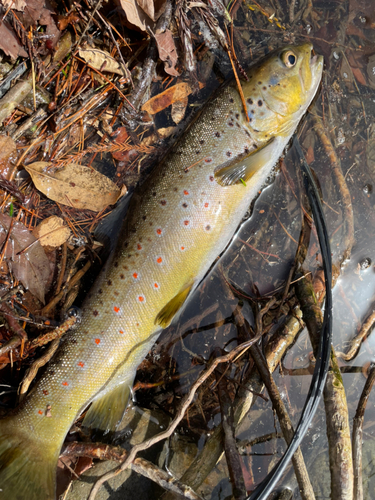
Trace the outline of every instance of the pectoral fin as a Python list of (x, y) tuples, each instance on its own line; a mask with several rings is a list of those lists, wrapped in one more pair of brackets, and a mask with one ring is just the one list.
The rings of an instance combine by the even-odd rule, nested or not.
[(122, 419), (129, 400), (131, 388), (133, 384), (133, 377), (131, 380), (127, 380), (110, 391), (94, 400), (91, 405), (84, 418), (82, 425), (85, 427), (102, 431), (105, 434), (110, 431), (114, 432)]
[(220, 165), (215, 171), (215, 177), (218, 183), (223, 186), (229, 186), (243, 182), (249, 181), (253, 175), (261, 169), (265, 163), (269, 161), (273, 154), (274, 144), (274, 138), (272, 138), (264, 145), (244, 156), (239, 158), (237, 157), (224, 165)]
[(155, 320), (155, 324), (165, 328), (170, 324), (174, 317), (181, 308), (185, 302), (193, 286), (194, 281), (186, 286), (174, 297), (166, 304), (158, 314)]

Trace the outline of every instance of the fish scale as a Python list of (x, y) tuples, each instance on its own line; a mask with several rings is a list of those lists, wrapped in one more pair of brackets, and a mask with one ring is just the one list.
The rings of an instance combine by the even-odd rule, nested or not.
[[(117, 248), (102, 270), (82, 307), (82, 319), (80, 325), (65, 337), (55, 357), (49, 364), (46, 372), (14, 414), (0, 422), (0, 464), (7, 464), (0, 471), (0, 486), (9, 496), (0, 493), (0, 498), (35, 499), (41, 500), (54, 498), (54, 475), (59, 452), (65, 436), (77, 416), (92, 402), (82, 425), (107, 431), (115, 429), (124, 412), (136, 368), (153, 345), (161, 330), (177, 317), (187, 299), (201, 281), (216, 258), (224, 250), (250, 204), (269, 174), (314, 95), (320, 80), (322, 58), (311, 58), (311, 45), (307, 45), (283, 49), (249, 73), (250, 79), (243, 87), (246, 100), (246, 115), (236, 86), (228, 85), (214, 97), (163, 161), (142, 186), (134, 193)], [(299, 108), (287, 117), (275, 110), (275, 99), (268, 98), (274, 89), (277, 97), (288, 83), (294, 85), (289, 90), (292, 108), (300, 102)], [(288, 51), (296, 56), (295, 70), (286, 67), (283, 58)], [(29, 483), (16, 481), (19, 468)], [(308, 87), (300, 78), (314, 72)], [(280, 108), (285, 109), (285, 97)]]

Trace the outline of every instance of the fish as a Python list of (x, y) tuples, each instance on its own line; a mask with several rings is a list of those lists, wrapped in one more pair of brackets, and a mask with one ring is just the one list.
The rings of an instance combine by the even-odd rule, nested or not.
[(88, 407), (83, 426), (104, 432), (115, 431), (124, 414), (137, 367), (146, 355), (162, 331), (176, 318), (215, 260), (226, 248), (244, 216), (287, 144), (318, 90), (323, 70), (323, 57), (314, 53), (312, 45), (308, 43), (297, 46), (287, 46), (276, 51), (250, 69), (242, 86), (245, 104), (234, 82), (226, 85), (214, 96), (140, 188), (134, 191), (121, 231), (117, 247), (105, 264), (83, 304), (81, 323), (65, 336), (43, 375), (20, 405), (0, 422), (0, 500), (51, 500), (55, 498), (57, 461), (65, 438), (75, 420)]

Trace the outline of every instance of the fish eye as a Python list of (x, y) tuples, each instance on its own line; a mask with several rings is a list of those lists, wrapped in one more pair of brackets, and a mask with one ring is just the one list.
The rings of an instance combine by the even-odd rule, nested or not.
[(289, 49), (281, 54), (281, 57), (282, 61), (287, 68), (291, 68), (295, 65), (297, 61), (297, 57), (295, 53)]

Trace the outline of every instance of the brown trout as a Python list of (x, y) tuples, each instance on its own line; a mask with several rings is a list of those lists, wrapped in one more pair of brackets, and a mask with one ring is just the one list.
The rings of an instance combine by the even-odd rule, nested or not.
[(127, 217), (116, 250), (105, 266), (85, 301), (80, 325), (66, 336), (46, 371), (19, 407), (0, 422), (0, 498), (6, 500), (51, 500), (55, 498), (55, 475), (58, 456), (65, 437), (76, 418), (91, 403), (83, 424), (104, 431), (115, 430), (123, 415), (137, 367), (152, 346), (161, 330), (170, 324), (206, 273), (217, 256), (225, 249), (246, 211), (272, 169), (315, 95), (321, 79), (324, 58), (312, 54), (312, 45), (305, 45), (282, 48), (248, 71), (248, 82), (242, 84), (248, 121), (235, 84), (227, 85), (209, 103), (131, 201)]

